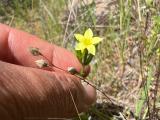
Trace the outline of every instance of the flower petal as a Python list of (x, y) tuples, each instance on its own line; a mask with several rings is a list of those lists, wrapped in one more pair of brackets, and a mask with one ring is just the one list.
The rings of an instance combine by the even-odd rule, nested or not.
[(82, 42), (84, 40), (84, 36), (80, 34), (74, 34), (75, 38), (80, 42)]
[(102, 41), (102, 38), (98, 37), (93, 37), (92, 42), (93, 44), (97, 44)]
[(95, 47), (94, 45), (89, 45), (87, 48), (88, 52), (93, 55), (95, 55), (95, 50), (96, 52)]
[(78, 43), (77, 45), (76, 43), (75, 50), (79, 50), (83, 51), (85, 47), (84, 46), (82, 43)]
[(92, 38), (93, 37), (93, 33), (91, 29), (90, 28), (86, 30), (84, 34), (84, 37), (87, 38)]

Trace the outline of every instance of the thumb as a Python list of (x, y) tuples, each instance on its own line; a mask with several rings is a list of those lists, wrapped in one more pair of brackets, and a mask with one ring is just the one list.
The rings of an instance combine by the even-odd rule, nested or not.
[(1, 76), (0, 77), (0, 118), (4, 117), (4, 120), (14, 120), (28, 118), (36, 118), (40, 119), (40, 118), (44, 119), (50, 117), (71, 117), (77, 114), (76, 107), (79, 113), (88, 109), (88, 108), (96, 98), (95, 94), (95, 90), (89, 86), (83, 87), (79, 79), (72, 75), (67, 74), (63, 74), (55, 72), (46, 71), (33, 68), (19, 66), (2, 62), (0, 62), (0, 66), (4, 69), (0, 69)]

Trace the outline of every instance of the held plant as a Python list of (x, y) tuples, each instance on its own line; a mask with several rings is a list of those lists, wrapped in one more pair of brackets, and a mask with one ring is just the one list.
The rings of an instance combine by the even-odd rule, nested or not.
[[(91, 61), (96, 52), (96, 48), (98, 44), (102, 41), (102, 38), (98, 37), (93, 37), (93, 33), (91, 29), (89, 29), (85, 31), (84, 35), (79, 34), (75, 34), (75, 38), (79, 41), (78, 42), (75, 47), (76, 53), (76, 54), (78, 58), (82, 64), (83, 66), (88, 65)], [(59, 67), (54, 65), (53, 63), (48, 60), (46, 56), (45, 56), (41, 53), (39, 48), (34, 47), (30, 47), (29, 49), (30, 53), (34, 56), (40, 56), (44, 58), (45, 59), (40, 59), (35, 61), (36, 65), (40, 68), (50, 67), (52, 70), (53, 68), (54, 67), (63, 71), (69, 74), (71, 74), (80, 79), (84, 82), (93, 87), (101, 93), (112, 103), (113, 103), (113, 101), (117, 102), (114, 100), (112, 101), (110, 97), (105, 93), (94, 85), (89, 82), (83, 76), (83, 72), (78, 73), (74, 67), (68, 67), (68, 70), (65, 70)]]

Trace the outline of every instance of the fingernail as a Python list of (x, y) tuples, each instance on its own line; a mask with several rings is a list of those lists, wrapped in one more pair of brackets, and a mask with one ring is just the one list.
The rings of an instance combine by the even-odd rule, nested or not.
[(82, 77), (87, 77), (90, 72), (90, 68), (91, 69), (89, 65), (85, 65), (87, 66), (83, 66)]

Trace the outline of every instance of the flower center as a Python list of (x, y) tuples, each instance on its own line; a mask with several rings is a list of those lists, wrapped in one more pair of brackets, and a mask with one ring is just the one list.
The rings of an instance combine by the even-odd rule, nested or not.
[(92, 43), (92, 39), (87, 38), (84, 40), (84, 44), (87, 45), (91, 45)]

